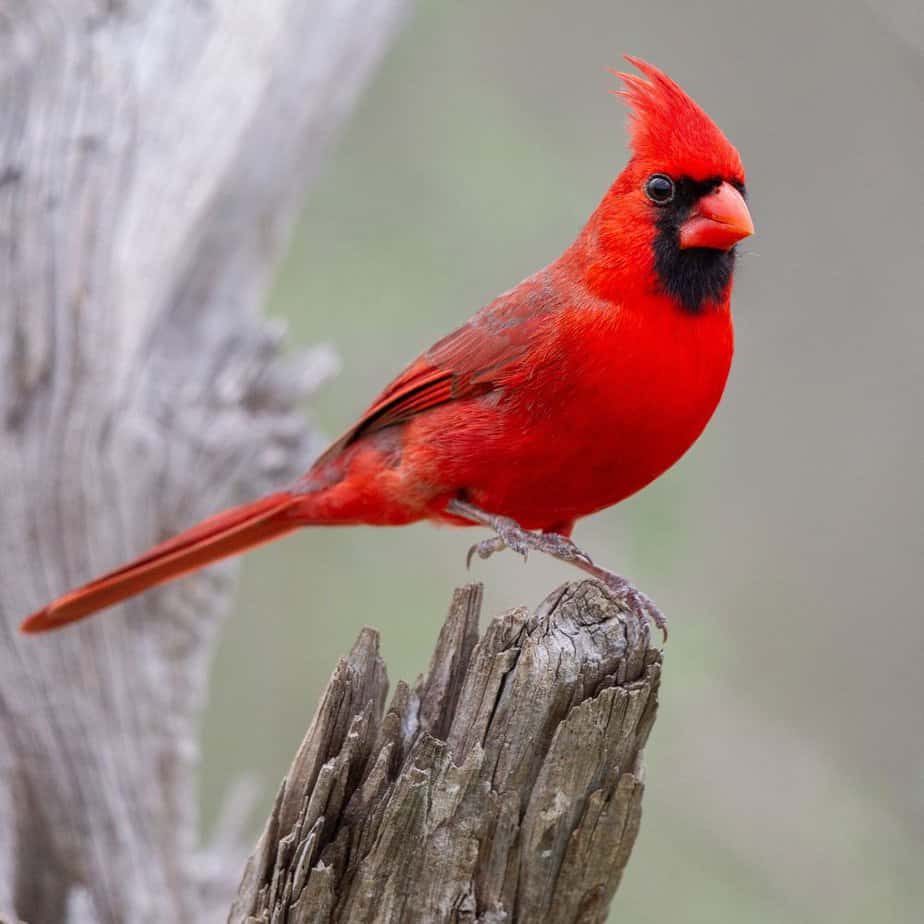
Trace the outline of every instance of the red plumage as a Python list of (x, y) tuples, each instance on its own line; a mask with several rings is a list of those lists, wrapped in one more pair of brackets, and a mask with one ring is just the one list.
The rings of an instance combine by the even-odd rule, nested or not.
[(744, 169), (738, 152), (704, 110), (671, 79), (656, 68), (637, 58), (627, 56), (626, 60), (644, 74), (646, 80), (630, 73), (612, 72), (625, 83), (625, 89), (615, 91), (629, 106), (629, 127), (630, 146), (636, 157), (660, 165), (660, 172), (671, 173), (681, 172), (702, 179), (715, 175), (728, 178), (744, 176)]
[[(738, 153), (707, 115), (677, 84), (646, 62), (628, 59), (645, 76), (622, 75), (630, 114), (631, 158), (575, 241), (558, 260), (487, 305), (460, 328), (426, 351), (388, 386), (353, 427), (289, 490), (221, 514), (146, 553), (143, 557), (55, 601), (23, 622), (24, 631), (43, 631), (80, 618), (141, 591), (302, 526), (337, 524), (397, 525), (423, 519), (469, 525), (469, 520), (446, 508), (455, 498), (518, 522), (525, 529), (569, 534), (576, 519), (618, 502), (643, 487), (672, 465), (699, 436), (720, 400), (731, 363), (733, 343), (730, 303), (733, 244), (752, 230), (743, 198), (744, 173)], [(672, 199), (656, 202), (651, 181), (652, 176), (667, 177)]]

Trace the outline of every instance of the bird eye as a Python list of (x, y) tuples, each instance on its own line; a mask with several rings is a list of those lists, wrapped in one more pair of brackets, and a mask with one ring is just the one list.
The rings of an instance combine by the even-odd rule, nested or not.
[(645, 189), (647, 195), (652, 202), (659, 205), (663, 205), (668, 203), (673, 200), (675, 192), (675, 186), (673, 180), (668, 176), (661, 174), (654, 174), (648, 179)]

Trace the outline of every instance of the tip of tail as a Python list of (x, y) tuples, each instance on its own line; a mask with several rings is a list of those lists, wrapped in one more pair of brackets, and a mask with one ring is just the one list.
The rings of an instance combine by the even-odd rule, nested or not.
[(33, 613), (22, 621), (19, 626), (19, 631), (24, 634), (37, 634), (45, 631), (48, 627), (49, 613), (47, 608)]
[(286, 492), (281, 492), (218, 514), (154, 547), (137, 559), (63, 595), (26, 618), (20, 625), (20, 632), (27, 634), (38, 634), (59, 628), (117, 604), (142, 592), (292, 531), (298, 527), (298, 521), (288, 516), (289, 509), (298, 503), (298, 498)]
[(99, 600), (99, 593), (88, 593), (86, 588), (81, 588), (52, 601), (43, 608), (31, 614), (20, 623), (19, 629), (21, 633), (33, 635), (55, 630), (84, 618), (97, 610), (112, 604), (118, 600)]
[(34, 635), (46, 632), (67, 624), (73, 619), (60, 615), (56, 615), (54, 608), (48, 606), (26, 617), (19, 625), (19, 631), (24, 634)]

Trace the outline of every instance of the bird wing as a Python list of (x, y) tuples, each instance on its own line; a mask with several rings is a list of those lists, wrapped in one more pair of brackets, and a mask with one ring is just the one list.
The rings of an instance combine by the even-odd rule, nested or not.
[(323, 454), (318, 463), (328, 460), (363, 436), (406, 421), (437, 406), (490, 392), (503, 383), (503, 371), (526, 354), (533, 344), (536, 333), (551, 312), (552, 300), (543, 296), (546, 286), (534, 277), (482, 309), (465, 324), (432, 346), (391, 382), (353, 426)]

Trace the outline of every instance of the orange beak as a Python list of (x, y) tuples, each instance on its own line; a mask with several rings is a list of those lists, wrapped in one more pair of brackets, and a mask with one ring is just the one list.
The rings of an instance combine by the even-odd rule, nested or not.
[(704, 196), (700, 199), (690, 216), (680, 227), (679, 243), (680, 249), (697, 248), (707, 248), (727, 251), (739, 241), (753, 234), (754, 228), (750, 213), (741, 193), (729, 183), (723, 182), (715, 191)]

